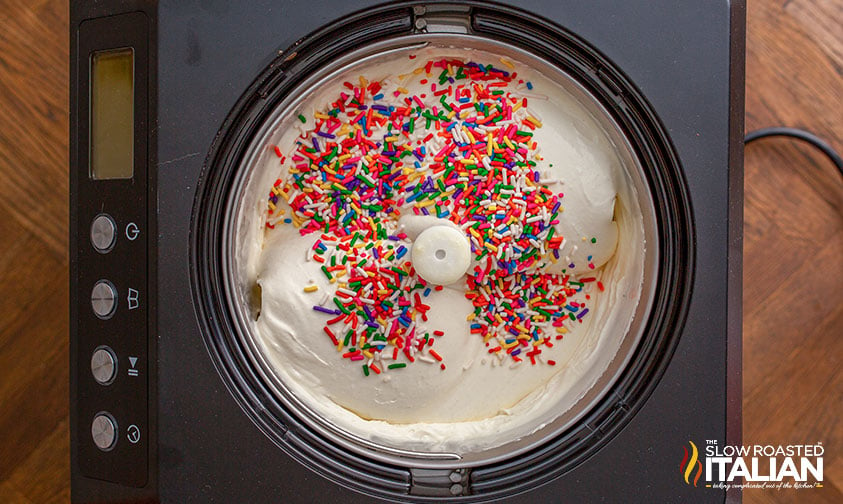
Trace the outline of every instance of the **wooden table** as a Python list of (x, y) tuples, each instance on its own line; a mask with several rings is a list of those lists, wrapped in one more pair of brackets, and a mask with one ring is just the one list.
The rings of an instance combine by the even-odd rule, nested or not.
[[(0, 0), (0, 502), (63, 502), (69, 500), (68, 379), (68, 267), (67, 244), (68, 196), (68, 7), (65, 1), (37, 0)], [(825, 488), (806, 492), (745, 491), (745, 502), (843, 502), (843, 430), (840, 423), (843, 399), (843, 180), (823, 155), (787, 139), (766, 139), (746, 148), (744, 298), (744, 439), (746, 443), (825, 443)], [(843, 151), (843, 0), (750, 0), (748, 15), (746, 129), (775, 125), (807, 127)]]

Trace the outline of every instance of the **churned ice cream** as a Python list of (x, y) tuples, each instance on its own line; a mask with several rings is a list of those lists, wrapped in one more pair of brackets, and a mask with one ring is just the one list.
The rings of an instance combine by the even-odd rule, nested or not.
[(244, 204), (238, 256), (248, 283), (258, 286), (254, 326), (264, 357), (278, 378), (300, 402), (345, 433), (392, 448), (457, 454), (494, 447), (538, 430), (581, 398), (613, 359), (629, 327), (641, 293), (645, 244), (640, 208), (627, 172), (630, 162), (579, 94), (515, 59), (477, 50), (433, 46), (387, 54), (335, 73), (296, 103), (291, 119), (278, 125), (253, 185), (261, 195)]

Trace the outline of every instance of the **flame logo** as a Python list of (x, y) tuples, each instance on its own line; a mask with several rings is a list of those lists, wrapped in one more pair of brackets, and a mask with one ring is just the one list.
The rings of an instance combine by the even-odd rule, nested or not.
[(684, 475), (684, 480), (687, 484), (691, 484), (690, 477), (696, 467), (696, 473), (693, 480), (694, 487), (696, 487), (702, 473), (702, 466), (698, 456), (698, 450), (695, 444), (691, 440), (689, 442), (691, 448), (690, 461), (689, 458), (688, 447), (683, 447), (684, 452), (684, 456), (680, 466), (680, 473)]

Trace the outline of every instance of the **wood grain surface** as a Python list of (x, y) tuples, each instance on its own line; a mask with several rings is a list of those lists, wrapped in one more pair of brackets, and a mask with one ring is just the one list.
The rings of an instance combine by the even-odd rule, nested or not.
[[(67, 251), (68, 189), (68, 6), (66, 1), (34, 1), (0, 0), (0, 502), (30, 503), (69, 501), (68, 383), (68, 260)], [(746, 148), (744, 272), (744, 443), (823, 443), (826, 447), (823, 489), (796, 491), (747, 490), (744, 502), (843, 502), (843, 371), (843, 180), (822, 154), (788, 139), (764, 139)], [(748, 130), (776, 124), (809, 128), (843, 153), (843, 0), (750, 0), (748, 14), (746, 124)]]

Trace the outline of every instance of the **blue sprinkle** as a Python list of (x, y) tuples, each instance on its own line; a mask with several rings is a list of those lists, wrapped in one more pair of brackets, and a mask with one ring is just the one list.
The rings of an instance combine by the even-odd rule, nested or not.
[(528, 90), (532, 90), (533, 88), (533, 84), (529, 81), (527, 81), (526, 84)]

